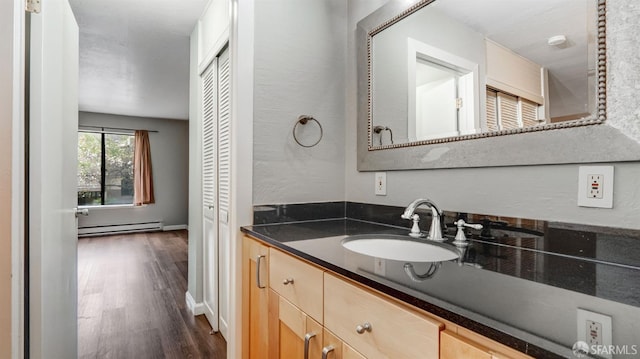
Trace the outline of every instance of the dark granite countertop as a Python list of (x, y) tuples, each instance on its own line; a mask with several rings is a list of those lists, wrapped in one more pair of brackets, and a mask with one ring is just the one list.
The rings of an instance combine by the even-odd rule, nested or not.
[[(448, 320), (537, 358), (572, 357), (571, 343), (560, 343), (535, 327), (527, 328), (528, 317), (553, 305), (556, 299), (585, 295), (640, 308), (640, 237), (637, 231), (603, 230), (597, 227), (577, 226), (546, 222), (518, 229), (498, 223), (491, 232), (482, 237), (477, 233), (469, 234), (470, 244), (461, 253), (461, 259), (438, 264), (424, 263), (411, 263), (419, 274), (435, 269), (435, 274), (430, 278), (419, 282), (411, 279), (404, 270), (405, 261), (379, 260), (347, 250), (340, 243), (347, 236), (365, 234), (382, 234), (407, 235), (407, 228), (355, 219), (343, 218), (243, 226), (242, 231), (269, 244)], [(616, 241), (606, 240), (608, 235), (615, 237)], [(627, 248), (620, 248), (620, 243), (628, 244)], [(452, 236), (455, 232), (452, 228), (447, 235)], [(451, 239), (444, 243), (450, 245)]]

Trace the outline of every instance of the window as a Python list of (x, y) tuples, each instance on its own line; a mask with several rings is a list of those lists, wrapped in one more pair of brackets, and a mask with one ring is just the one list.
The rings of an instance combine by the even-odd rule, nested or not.
[(134, 148), (134, 136), (130, 134), (82, 131), (78, 132), (78, 206), (91, 206), (129, 204), (133, 204), (133, 170)]

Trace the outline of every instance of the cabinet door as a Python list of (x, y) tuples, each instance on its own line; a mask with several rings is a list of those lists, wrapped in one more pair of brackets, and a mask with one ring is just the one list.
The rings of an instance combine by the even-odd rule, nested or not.
[(325, 328), (324, 331), (322, 354), (323, 355), (322, 359), (365, 359), (365, 357), (359, 353), (354, 349), (331, 332)]
[(243, 338), (246, 347), (244, 358), (254, 359), (267, 357), (269, 341), (268, 314), (269, 307), (268, 298), (268, 248), (256, 241), (244, 236), (243, 243), (243, 281), (245, 284), (243, 287), (243, 302), (244, 312)]
[(283, 297), (278, 296), (277, 335), (277, 342), (271, 341), (271, 343), (278, 346), (276, 358), (284, 359), (320, 359), (322, 355), (323, 334), (323, 330), (322, 326)]

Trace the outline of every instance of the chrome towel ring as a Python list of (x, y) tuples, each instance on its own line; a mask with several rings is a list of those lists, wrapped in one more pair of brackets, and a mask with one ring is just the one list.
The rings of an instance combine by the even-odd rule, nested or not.
[[(322, 126), (319, 121), (311, 116), (307, 115), (300, 115), (294, 126), (292, 131), (294, 139), (298, 145), (307, 148), (313, 147), (317, 145), (321, 140), (323, 136), (323, 130)], [(320, 132), (318, 139), (314, 143), (309, 145), (301, 143), (297, 137), (296, 132), (296, 128), (300, 125), (306, 125), (310, 121), (314, 121), (318, 126)]]

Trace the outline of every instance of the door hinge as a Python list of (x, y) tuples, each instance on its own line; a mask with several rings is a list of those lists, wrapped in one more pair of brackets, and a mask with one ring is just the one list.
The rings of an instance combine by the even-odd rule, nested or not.
[(32, 13), (40, 13), (41, 11), (41, 0), (26, 0), (26, 11)]
[(461, 98), (456, 98), (456, 109), (461, 109), (463, 106), (463, 99)]

